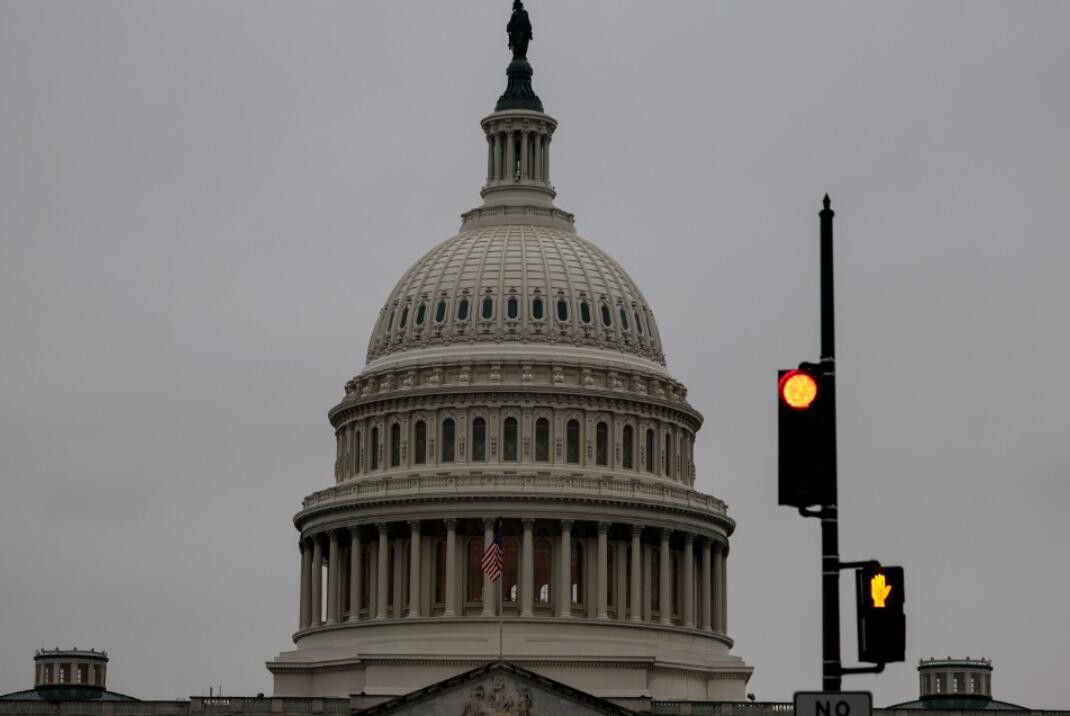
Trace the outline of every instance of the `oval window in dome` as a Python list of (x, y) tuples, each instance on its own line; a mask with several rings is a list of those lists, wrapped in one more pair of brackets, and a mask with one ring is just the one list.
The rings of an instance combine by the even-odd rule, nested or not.
[(426, 316), (426, 304), (421, 303), (417, 310), (415, 321), (415, 325), (420, 326), (425, 322)]
[(621, 327), (622, 331), (629, 331), (628, 317), (626, 309), (621, 305), (620, 310)]
[(399, 320), (399, 329), (403, 329), (406, 327), (409, 309), (406, 305), (402, 310)]
[(458, 304), (458, 312), (457, 317), (459, 321), (463, 321), (467, 320), (469, 311), (469, 301), (467, 297), (462, 297)]
[(532, 318), (535, 320), (542, 320), (544, 316), (543, 309), (543, 299), (537, 295), (532, 302)]
[(518, 318), (519, 308), (519, 302), (516, 296), (510, 296), (507, 302), (507, 317), (511, 320), (515, 320)]
[(482, 301), (481, 312), (481, 316), (483, 320), (488, 320), (492, 319), (493, 315), (494, 302), (492, 296), (485, 296)]
[(445, 320), (446, 316), (447, 304), (445, 299), (440, 299), (436, 305), (435, 316), (435, 320), (437, 323), (441, 323)]
[(608, 305), (602, 302), (601, 307), (601, 313), (602, 323), (604, 327), (610, 327), (612, 319), (610, 309)]
[(563, 296), (557, 300), (557, 317), (559, 321), (568, 321), (568, 301)]
[(590, 304), (586, 301), (582, 301), (580, 304), (580, 313), (581, 321), (585, 324), (591, 324), (591, 313)]

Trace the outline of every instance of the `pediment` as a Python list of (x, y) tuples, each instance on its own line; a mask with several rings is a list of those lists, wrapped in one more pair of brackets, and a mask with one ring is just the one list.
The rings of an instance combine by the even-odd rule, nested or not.
[(617, 705), (508, 663), (497, 662), (465, 673), (357, 713), (367, 716), (378, 716), (388, 714), (400, 716), (576, 716), (627, 716), (634, 713)]

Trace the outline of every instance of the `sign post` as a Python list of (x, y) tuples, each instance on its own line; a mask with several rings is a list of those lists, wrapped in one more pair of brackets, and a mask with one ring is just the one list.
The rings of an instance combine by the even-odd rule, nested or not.
[(864, 691), (845, 692), (837, 691), (835, 692), (796, 692), (794, 696), (795, 716), (872, 716), (872, 696), (870, 692)]

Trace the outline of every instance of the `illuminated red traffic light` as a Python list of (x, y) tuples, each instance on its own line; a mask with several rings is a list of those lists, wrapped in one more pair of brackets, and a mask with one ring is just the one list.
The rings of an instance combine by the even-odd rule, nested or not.
[(813, 376), (801, 370), (796, 369), (788, 371), (779, 379), (779, 393), (785, 404), (796, 410), (805, 410), (812, 405), (818, 394), (818, 387), (817, 382)]

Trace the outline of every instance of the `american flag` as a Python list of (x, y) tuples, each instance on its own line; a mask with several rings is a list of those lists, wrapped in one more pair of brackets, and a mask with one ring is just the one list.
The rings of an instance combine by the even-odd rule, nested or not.
[(492, 582), (496, 582), (501, 577), (502, 571), (502, 545), (501, 524), (499, 520), (495, 530), (494, 540), (487, 547), (482, 558), (481, 565), (484, 573)]

